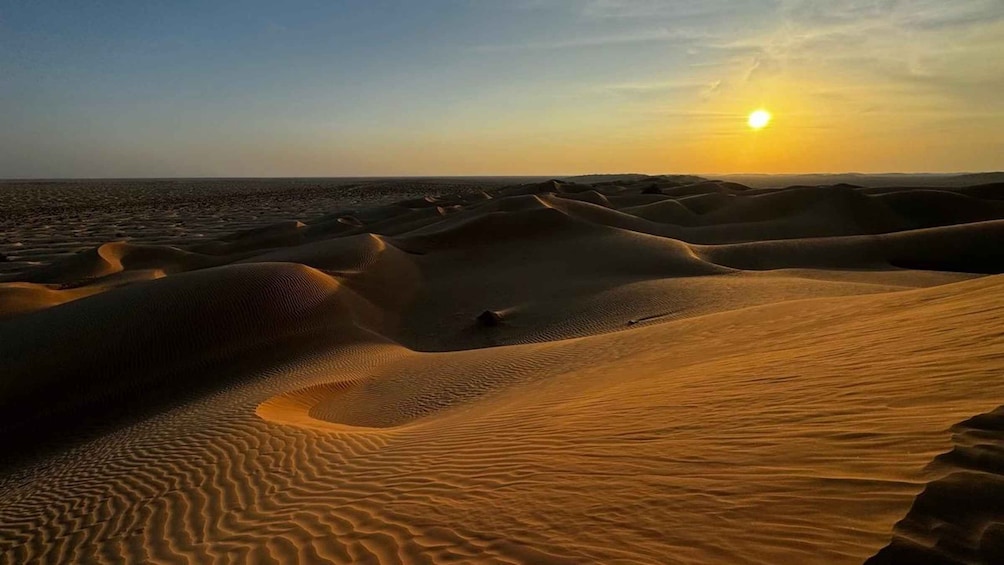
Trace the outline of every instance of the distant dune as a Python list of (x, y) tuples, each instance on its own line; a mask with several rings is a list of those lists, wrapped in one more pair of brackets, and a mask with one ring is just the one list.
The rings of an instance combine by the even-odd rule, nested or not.
[(693, 183), (708, 179), (728, 181), (742, 184), (755, 188), (782, 188), (796, 186), (813, 186), (850, 185), (862, 187), (919, 187), (957, 188), (985, 184), (1004, 183), (1004, 172), (982, 172), (980, 173), (926, 173), (896, 173), (878, 174), (856, 173), (782, 174), (710, 174), (702, 176), (684, 175), (661, 175), (654, 177), (648, 175), (631, 173), (617, 174), (597, 174), (562, 177), (564, 181), (588, 184), (594, 184), (608, 182), (633, 182), (655, 178)]
[[(97, 223), (81, 217), (80, 237), (97, 239), (85, 249), (33, 255), (67, 210), (41, 211), (20, 193), (20, 217), (48, 227), (18, 252), (41, 260), (21, 261), (0, 283), (0, 563), (544, 563), (971, 564), (1004, 562), (1004, 180), (991, 174), (961, 177), (799, 176), (754, 183), (749, 177), (598, 175), (520, 184), (485, 179), (411, 184), (395, 192), (393, 179), (370, 194), (361, 180), (347, 201), (316, 185), (296, 201), (294, 218), (265, 184), (253, 185), (264, 201), (241, 201), (237, 192), (177, 192), (177, 221), (110, 208), (144, 237), (99, 240)], [(189, 213), (212, 230), (171, 234)], [(132, 189), (114, 187), (95, 202), (126, 202)]]
[(982, 184), (1004, 183), (1004, 172), (987, 172), (983, 173), (948, 174), (871, 174), (849, 173), (841, 174), (763, 175), (749, 174), (709, 175), (713, 178), (732, 181), (759, 188), (772, 187), (784, 187), (796, 185), (822, 185), (847, 184), (868, 187), (942, 187), (956, 188)]

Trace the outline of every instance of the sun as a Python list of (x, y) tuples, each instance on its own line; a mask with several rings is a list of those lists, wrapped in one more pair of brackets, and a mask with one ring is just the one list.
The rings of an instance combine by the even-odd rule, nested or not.
[(755, 130), (759, 130), (767, 126), (773, 116), (765, 109), (759, 109), (754, 111), (749, 115), (748, 122), (749, 127)]

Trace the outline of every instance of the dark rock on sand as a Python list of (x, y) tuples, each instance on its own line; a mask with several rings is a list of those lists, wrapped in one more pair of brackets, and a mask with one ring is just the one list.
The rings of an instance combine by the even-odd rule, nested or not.
[(486, 327), (495, 327), (501, 324), (503, 320), (502, 315), (498, 312), (490, 310), (487, 310), (478, 315), (476, 319), (479, 324)]

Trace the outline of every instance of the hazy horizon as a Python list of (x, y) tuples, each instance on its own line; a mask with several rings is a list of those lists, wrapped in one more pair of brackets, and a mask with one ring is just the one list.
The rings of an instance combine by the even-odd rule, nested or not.
[[(953, 173), (1004, 169), (1004, 71), (998, 62), (1004, 49), (1004, 4), (994, 0), (966, 0), (949, 4), (933, 0), (820, 2), (813, 0), (678, 1), (632, 0), (440, 0), (433, 2), (299, 2), (290, 7), (259, 3), (177, 3), (155, 6), (118, 2), (86, 7), (40, 2), (0, 6), (0, 101), (0, 178), (194, 178), (472, 176), (558, 176), (716, 170), (716, 174), (809, 174), (829, 171)], [(771, 111), (774, 121), (758, 132), (746, 126), (746, 115), (760, 107)]]
[(761, 176), (768, 177), (844, 176), (880, 177), (887, 176), (928, 176), (945, 177), (979, 175), (1004, 175), (1004, 170), (986, 170), (982, 171), (952, 171), (940, 172), (906, 171), (865, 172), (855, 171), (838, 172), (770, 173), (741, 172), (725, 173), (691, 172), (664, 172), (643, 173), (628, 171), (592, 173), (558, 174), (481, 174), (459, 175), (454, 174), (388, 175), (317, 175), (255, 176), (246, 175), (218, 176), (146, 176), (124, 177), (14, 177), (0, 178), (0, 182), (5, 181), (83, 181), (110, 180), (228, 180), (251, 179), (276, 180), (291, 179), (360, 179), (364, 180), (399, 179), (430, 179), (525, 178), (558, 179), (575, 177), (645, 175), (650, 176), (749, 177)]

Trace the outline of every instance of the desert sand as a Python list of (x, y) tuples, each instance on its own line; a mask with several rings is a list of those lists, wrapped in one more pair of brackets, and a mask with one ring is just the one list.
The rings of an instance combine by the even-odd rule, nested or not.
[(3, 563), (547, 563), (756, 564), (1004, 563), (1004, 276), (1004, 183), (945, 188), (814, 186), (768, 189), (690, 177), (634, 177), (591, 184), (561, 181), (490, 187), (374, 205), (305, 204), (300, 217), (266, 225), (233, 223), (218, 212), (220, 229), (198, 238), (102, 239), (86, 249), (11, 267), (0, 286), (0, 534)]
[(322, 178), (260, 179), (249, 178), (173, 179), (0, 180), (0, 277), (21, 273), (111, 241), (188, 246), (205, 242), (234, 233), (289, 220), (310, 221), (332, 210), (350, 208), (362, 205), (390, 204), (403, 198), (442, 193), (466, 193), (529, 180), (506, 178), (479, 177), (475, 178), (418, 178), (396, 179)]

